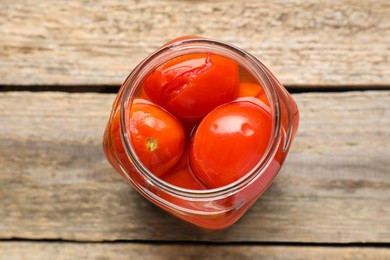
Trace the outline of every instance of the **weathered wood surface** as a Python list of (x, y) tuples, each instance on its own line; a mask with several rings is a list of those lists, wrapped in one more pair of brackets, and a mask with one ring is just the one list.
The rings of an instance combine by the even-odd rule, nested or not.
[(0, 85), (97, 85), (116, 85), (121, 83), (136, 64), (166, 41), (181, 35), (198, 35), (227, 41), (248, 50), (269, 66), (284, 84), (308, 87), (329, 86), (362, 86), (390, 87), (390, 2), (386, 0), (375, 0), (355, 1), (351, 0), (313, 1), (294, 0), (272, 1), (238, 1), (234, 0), (186, 1), (174, 0), (114, 1), (48, 1), (38, 0), (32, 4), (28, 1), (0, 0)]
[(0, 238), (47, 239), (60, 239), (80, 241), (136, 240), (193, 241), (288, 241), (311, 242), (390, 242), (390, 132), (390, 91), (327, 93), (317, 94), (311, 93), (294, 95), (301, 111), (301, 122), (299, 131), (285, 165), (276, 181), (265, 194), (239, 222), (227, 230), (215, 232), (205, 232), (174, 218), (152, 205), (140, 196), (116, 174), (105, 160), (101, 147), (102, 134), (115, 94), (86, 94), (6, 92), (0, 94)]
[(210, 259), (214, 260), (223, 259), (288, 259), (341, 259), (366, 260), (373, 259), (377, 260), (390, 258), (390, 249), (383, 248), (327, 247), (313, 247), (301, 246), (297, 247), (285, 246), (260, 246), (254, 245), (250, 246), (232, 245), (234, 246), (218, 245), (175, 245), (153, 244), (113, 243), (61, 243), (29, 242), (9, 242), (5, 243), (0, 243), (0, 259), (29, 259), (33, 260), (58, 259), (133, 259), (151, 260), (162, 259), (166, 260), (187, 259)]

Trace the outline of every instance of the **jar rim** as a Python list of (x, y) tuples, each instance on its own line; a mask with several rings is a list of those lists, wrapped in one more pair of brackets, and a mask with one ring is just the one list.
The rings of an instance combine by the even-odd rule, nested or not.
[[(175, 42), (160, 48), (146, 58), (134, 68), (123, 84), (120, 93), (123, 90), (120, 107), (120, 131), (123, 146), (128, 157), (138, 172), (148, 180), (148, 184), (156, 187), (170, 194), (190, 198), (200, 199), (222, 197), (232, 193), (244, 187), (263, 173), (272, 160), (278, 148), (280, 140), (281, 115), (279, 99), (273, 82), (270, 78), (269, 73), (263, 64), (254, 56), (242, 49), (231, 44), (207, 38), (192, 38)], [(232, 58), (251, 73), (261, 84), (270, 103), (272, 119), (272, 132), (268, 146), (263, 156), (253, 168), (241, 178), (227, 185), (216, 188), (201, 190), (196, 190), (179, 187), (166, 182), (155, 175), (141, 163), (132, 145), (130, 134), (126, 131), (130, 118), (126, 115), (127, 107), (132, 105), (138, 91), (149, 72), (160, 66), (164, 63), (174, 58), (191, 53), (195, 52), (212, 53)]]

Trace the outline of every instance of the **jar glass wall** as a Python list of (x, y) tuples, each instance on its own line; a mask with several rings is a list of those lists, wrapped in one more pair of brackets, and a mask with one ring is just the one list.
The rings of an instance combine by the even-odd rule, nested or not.
[[(123, 84), (113, 105), (111, 115), (104, 134), (103, 147), (107, 158), (114, 168), (141, 194), (152, 202), (173, 215), (198, 226), (209, 229), (219, 229), (228, 227), (238, 220), (263, 193), (273, 181), (280, 169), (286, 157), (292, 141), (297, 130), (299, 118), (297, 106), (291, 96), (266, 67), (252, 55), (232, 45), (213, 40), (200, 38), (194, 38), (175, 42), (159, 49), (139, 64), (131, 73)], [(204, 53), (220, 55), (236, 62), (242, 70), (252, 77), (263, 89), (272, 119), (271, 133), (265, 153), (255, 166), (239, 179), (227, 185), (216, 188), (190, 189), (173, 185), (158, 177), (141, 163), (140, 159), (135, 151), (129, 131), (130, 117), (130, 111), (135, 99), (143, 96), (142, 86), (146, 78), (154, 71), (167, 62), (178, 57), (195, 53)]]

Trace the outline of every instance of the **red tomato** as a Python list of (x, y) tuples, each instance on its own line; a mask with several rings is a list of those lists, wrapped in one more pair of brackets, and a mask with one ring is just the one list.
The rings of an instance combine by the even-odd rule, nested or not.
[(189, 158), (189, 151), (188, 146), (186, 146), (183, 153), (182, 157), (179, 162), (162, 177), (163, 180), (173, 185), (184, 188), (191, 189), (203, 189), (202, 185), (199, 182), (190, 171), (188, 162)]
[(163, 107), (173, 114), (182, 119), (193, 121), (199, 120), (216, 107), (237, 98), (239, 87), (238, 64), (227, 58), (218, 55), (201, 53), (186, 55), (170, 60), (155, 70), (145, 81), (143, 86), (146, 94), (150, 99)]
[(164, 176), (163, 180), (173, 185), (183, 188), (199, 190), (203, 189), (200, 183), (197, 181), (188, 168), (184, 168), (179, 170), (178, 170)]
[(136, 100), (133, 104), (131, 110), (131, 117), (128, 129), (131, 135), (132, 144), (139, 159), (146, 167), (158, 177), (165, 173), (179, 161), (183, 153), (184, 145), (185, 141), (184, 130), (180, 122), (173, 116), (161, 108), (146, 101)]
[(241, 101), (223, 105), (210, 112), (200, 123), (195, 133), (191, 144), (190, 159), (192, 169), (196, 176), (209, 188), (215, 188), (227, 185), (241, 178), (257, 164), (262, 157), (267, 148), (270, 138), (272, 130), (272, 120), (269, 108), (260, 102)]
[(268, 106), (269, 106), (269, 102), (267, 97), (263, 89), (260, 84), (248, 82), (241, 82), (240, 84), (239, 93), (238, 97), (256, 97)]

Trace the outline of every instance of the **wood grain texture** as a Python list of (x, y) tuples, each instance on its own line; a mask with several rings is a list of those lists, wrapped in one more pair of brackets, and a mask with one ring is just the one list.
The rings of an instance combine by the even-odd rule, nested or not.
[(105, 160), (101, 147), (103, 131), (115, 94), (90, 94), (6, 92), (0, 94), (0, 238), (47, 239), (64, 239), (90, 241), (115, 240), (131, 240), (234, 241), (289, 241), (312, 242), (390, 242), (390, 132), (390, 91), (376, 91), (378, 92), (312, 93), (294, 95), (302, 113), (299, 131), (286, 162), (276, 181), (264, 195), (238, 223), (226, 230), (214, 232), (203, 231), (172, 217), (148, 202), (139, 195), (117, 175)]
[(390, 3), (386, 0), (375, 0), (355, 1), (351, 0), (311, 1), (301, 0), (259, 1), (213, 0), (205, 1), (155, 0), (133, 1), (91, 1), (87, 0), (71, 1), (60, 0), (56, 1), (39, 0), (32, 3), (25, 1), (1, 0), (0, 19), (0, 85), (44, 85), (48, 84), (65, 85), (120, 84), (134, 66), (163, 43), (180, 35), (197, 35), (226, 41), (243, 48), (252, 53), (269, 66), (283, 83), (289, 85), (301, 85), (306, 87), (371, 85), (389, 87), (390, 83)]
[(14, 260), (19, 259), (37, 259), (42, 260), (55, 258), (59, 260), (74, 259), (132, 259), (149, 260), (164, 259), (164, 260), (209, 259), (215, 260), (222, 259), (292, 259), (341, 259), (366, 260), (373, 259), (377, 260), (390, 258), (390, 249), (382, 248), (355, 248), (351, 247), (347, 248), (329, 247), (309, 247), (303, 246), (299, 247), (279, 246), (240, 246), (212, 245), (208, 246), (202, 245), (175, 245), (153, 244), (111, 243), (56, 243), (34, 242), (4, 242), (0, 244), (0, 259)]

